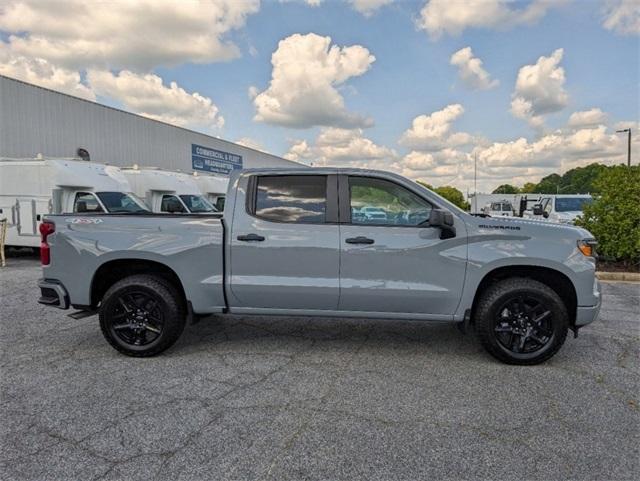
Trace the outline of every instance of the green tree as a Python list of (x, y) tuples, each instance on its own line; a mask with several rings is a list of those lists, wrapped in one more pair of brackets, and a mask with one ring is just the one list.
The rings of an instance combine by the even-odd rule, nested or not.
[(498, 187), (491, 193), (496, 194), (516, 194), (520, 192), (520, 191), (517, 187), (510, 184), (503, 184)]
[(543, 177), (534, 190), (535, 193), (554, 194), (558, 193), (562, 178), (559, 174), (554, 173), (547, 176)]
[(640, 262), (640, 166), (627, 167), (620, 165), (602, 170), (593, 184), (599, 193), (592, 204), (584, 208), (583, 218), (578, 219), (577, 224), (586, 228), (594, 235), (599, 244), (598, 249), (600, 253), (624, 262), (628, 266)]
[(537, 184), (530, 182), (528, 182), (524, 184), (524, 185), (520, 190), (521, 193), (534, 193), (537, 186)]
[(574, 168), (566, 172), (561, 178), (559, 192), (565, 194), (594, 193), (598, 191), (594, 185), (594, 183), (602, 171), (606, 170), (608, 167), (597, 163), (593, 163), (586, 166)]
[(470, 210), (470, 204), (465, 201), (463, 193), (458, 189), (454, 187), (450, 186), (443, 186), (435, 188), (429, 184), (425, 182), (419, 180), (416, 182), (433, 191), (455, 205), (459, 207), (464, 210)]
[(469, 210), (470, 204), (464, 200), (464, 196), (462, 192), (456, 188), (451, 186), (442, 186), (435, 189), (435, 192), (455, 205), (459, 207), (464, 210)]
[(416, 182), (421, 185), (429, 189), (430, 190), (435, 191), (434, 187), (432, 185), (420, 180), (417, 180)]

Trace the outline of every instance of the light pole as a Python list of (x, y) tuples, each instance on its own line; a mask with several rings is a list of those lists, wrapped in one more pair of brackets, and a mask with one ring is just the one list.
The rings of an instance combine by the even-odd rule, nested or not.
[(632, 165), (631, 164), (631, 128), (627, 128), (627, 129), (618, 130), (615, 132), (620, 133), (628, 132), (628, 166)]

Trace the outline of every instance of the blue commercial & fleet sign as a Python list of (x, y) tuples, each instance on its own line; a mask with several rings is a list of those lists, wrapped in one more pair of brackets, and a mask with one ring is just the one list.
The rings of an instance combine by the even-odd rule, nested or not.
[(192, 168), (195, 170), (218, 173), (228, 174), (235, 169), (242, 169), (243, 165), (242, 156), (235, 154), (214, 149), (194, 144), (192, 144)]

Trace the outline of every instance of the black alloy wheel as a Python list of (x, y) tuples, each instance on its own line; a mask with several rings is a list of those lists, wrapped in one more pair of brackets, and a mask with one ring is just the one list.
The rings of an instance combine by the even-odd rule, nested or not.
[(164, 316), (158, 302), (153, 295), (143, 291), (128, 291), (117, 296), (116, 302), (110, 304), (110, 310), (106, 313), (111, 320), (110, 325), (110, 330), (112, 334), (120, 339), (123, 343), (134, 346), (144, 346), (152, 343), (161, 336), (164, 325)]
[(531, 278), (513, 277), (496, 281), (481, 293), (474, 314), (474, 321), (479, 339), (484, 348), (494, 357), (506, 363), (524, 365), (538, 364), (547, 360), (557, 353), (565, 341), (569, 326), (569, 317), (565, 303), (551, 287)]
[(175, 343), (184, 329), (186, 320), (185, 302), (177, 288), (164, 278), (153, 275), (133, 275), (117, 282), (107, 290), (101, 301), (99, 312), (100, 325), (103, 335), (110, 345), (123, 354), (136, 357), (144, 357), (156, 355), (165, 350)]
[(523, 353), (530, 354), (540, 350), (551, 341), (554, 333), (552, 312), (544, 304), (544, 300), (532, 295), (523, 294), (513, 298), (504, 303), (498, 310), (494, 329), (499, 343), (506, 349), (517, 354)]

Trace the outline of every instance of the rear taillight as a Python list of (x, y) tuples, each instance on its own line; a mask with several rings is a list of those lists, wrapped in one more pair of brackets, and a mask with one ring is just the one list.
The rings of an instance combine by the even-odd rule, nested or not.
[(50, 265), (50, 247), (47, 241), (49, 235), (55, 232), (55, 224), (45, 221), (40, 224), (39, 230), (41, 235), (40, 256), (42, 265)]

